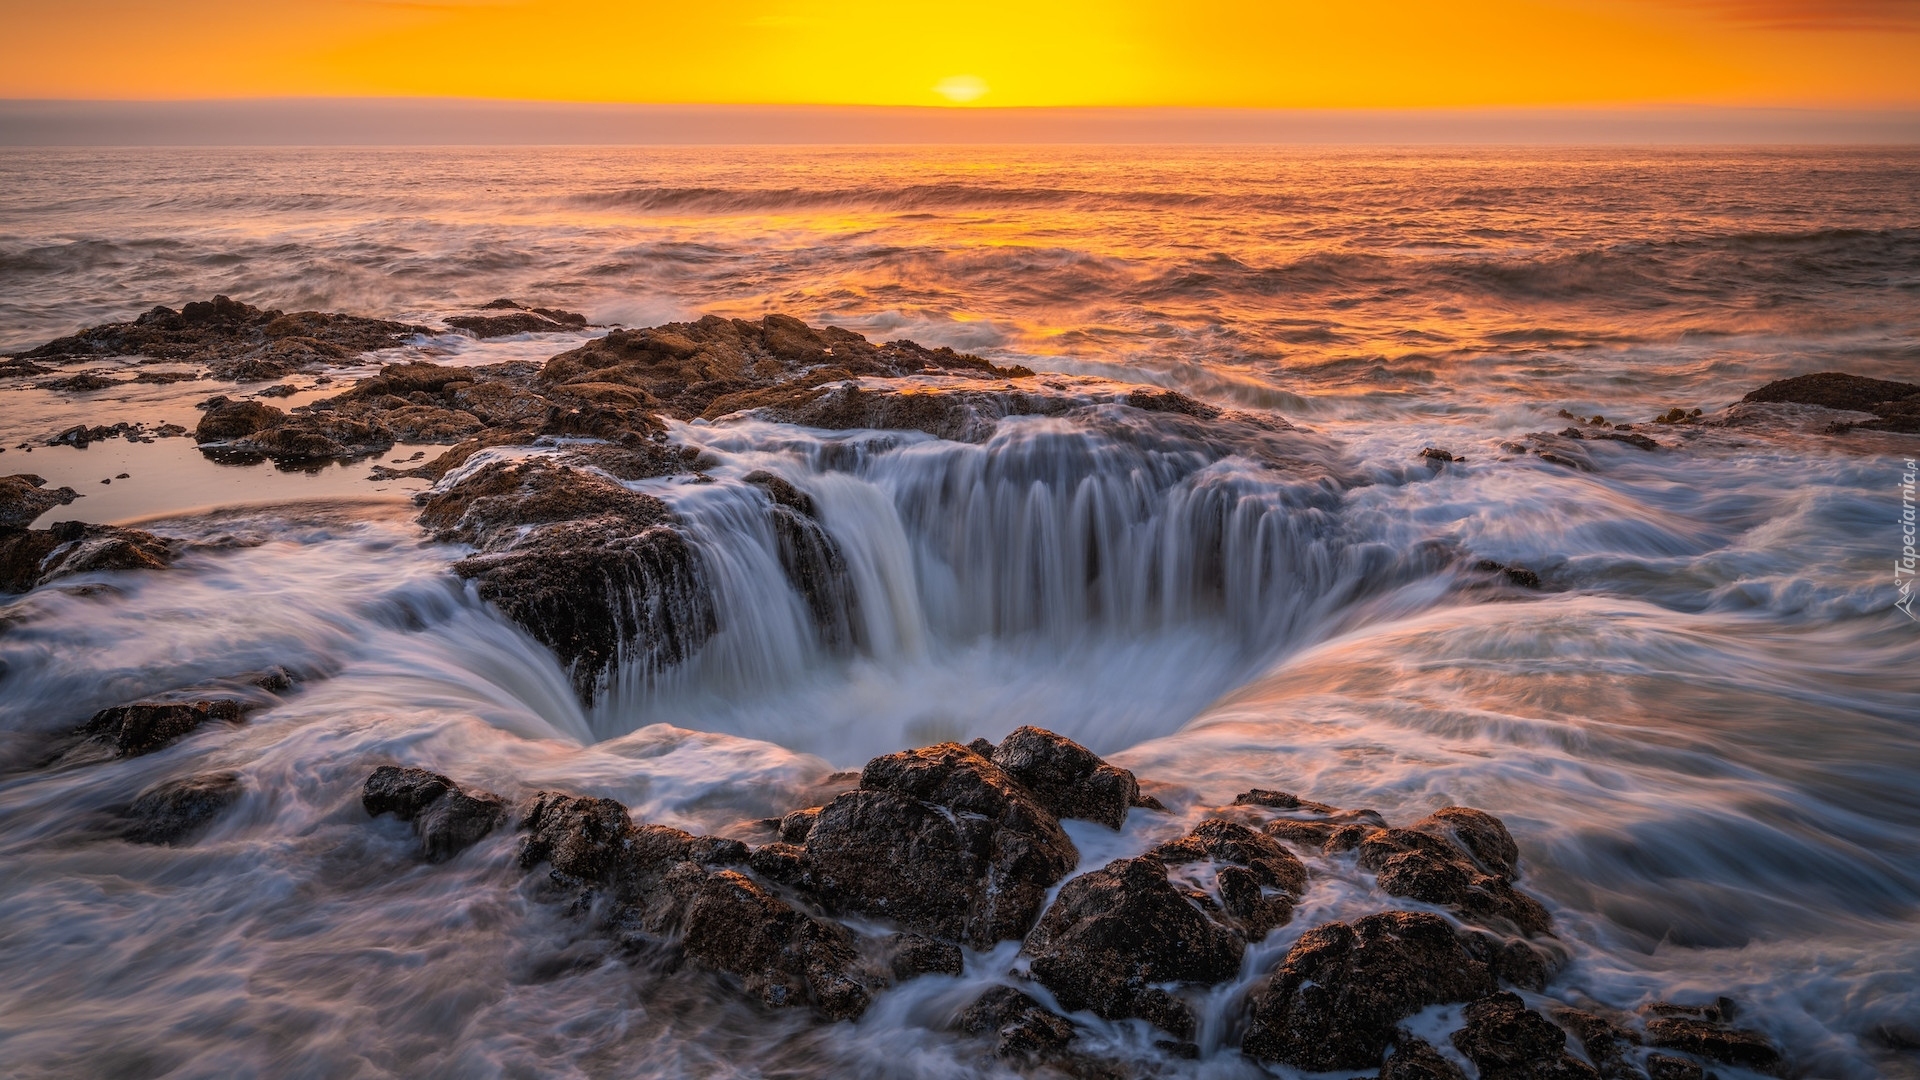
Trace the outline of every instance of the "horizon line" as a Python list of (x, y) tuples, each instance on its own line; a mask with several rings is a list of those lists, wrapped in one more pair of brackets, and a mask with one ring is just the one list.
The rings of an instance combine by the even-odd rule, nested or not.
[(1215, 106), (986, 106), (601, 102), (449, 97), (254, 97), (178, 99), (0, 98), (0, 147), (308, 146), (881, 145), (1083, 144), (1098, 145), (1486, 145), (1902, 146), (1920, 143), (1920, 106), (1704, 105), (1680, 103), (1286, 108)]

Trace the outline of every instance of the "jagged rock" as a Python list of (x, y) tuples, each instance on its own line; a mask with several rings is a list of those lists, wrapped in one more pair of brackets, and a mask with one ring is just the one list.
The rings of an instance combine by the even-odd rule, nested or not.
[[(1517, 850), (1502, 824), (1490, 815), (1464, 808), (1449, 808), (1405, 829), (1373, 829), (1360, 842), (1360, 866), (1378, 873), (1377, 885), (1389, 894), (1450, 906), (1473, 919), (1505, 921), (1527, 934), (1549, 932), (1552, 918), (1537, 901), (1513, 888), (1510, 881)], [(1488, 861), (1485, 866), (1475, 858), (1483, 853)]]
[(222, 396), (216, 396), (205, 402), (205, 412), (195, 429), (195, 440), (200, 443), (229, 441), (245, 437), (272, 427), (286, 419), (286, 413), (279, 408), (250, 400), (234, 401)]
[(142, 756), (159, 750), (209, 722), (237, 723), (242, 720), (247, 702), (233, 698), (146, 700), (101, 710), (75, 733), (87, 741), (110, 747), (118, 757)]
[(1464, 1012), (1466, 1026), (1451, 1036), (1454, 1046), (1477, 1067), (1481, 1080), (1600, 1080), (1594, 1068), (1565, 1052), (1566, 1033), (1542, 1015), (1527, 1008), (1517, 995), (1502, 991), (1472, 1003)]
[(444, 320), (448, 326), (468, 332), (478, 338), (485, 339), (527, 333), (547, 333), (571, 331), (583, 328), (585, 323), (584, 317), (574, 316), (579, 322), (565, 322), (531, 311), (518, 311), (512, 314), (496, 316), (452, 316)]
[(1378, 1080), (1466, 1080), (1465, 1074), (1454, 1063), (1443, 1056), (1430, 1044), (1419, 1039), (1403, 1035), (1397, 1039), (1393, 1051), (1381, 1068)]
[(1606, 1080), (1639, 1080), (1641, 1073), (1629, 1056), (1631, 1047), (1639, 1044), (1640, 1037), (1629, 1029), (1585, 1010), (1566, 1008), (1554, 1011), (1553, 1019), (1572, 1032), (1579, 1041), (1588, 1058)]
[(1004, 1058), (1023, 1059), (1063, 1051), (1077, 1035), (1076, 1027), (1067, 1019), (1051, 1012), (1030, 996), (1012, 987), (993, 986), (968, 1006), (961, 1016), (960, 1027), (969, 1033), (991, 1033), (997, 1037), (996, 1054)]
[(1048, 888), (1076, 865), (1078, 854), (1054, 817), (999, 768), (960, 744), (946, 743), (872, 759), (862, 772), (859, 790), (844, 793), (819, 812), (805, 845), (805, 863), (813, 891), (828, 907), (892, 919), (904, 927), (984, 948), (999, 940), (1022, 936), (1036, 919)]
[(1091, 820), (1119, 831), (1129, 810), (1139, 799), (1139, 786), (1132, 772), (1109, 765), (1090, 751), (1065, 737), (1031, 726), (1022, 726), (1010, 734), (992, 752), (992, 761), (1026, 789), (1055, 817)]
[(1481, 573), (1502, 574), (1508, 582), (1519, 587), (1538, 590), (1541, 586), (1541, 580), (1536, 572), (1524, 567), (1506, 565), (1493, 560), (1479, 560), (1473, 568)]
[(804, 844), (822, 808), (812, 807), (791, 812), (780, 819), (778, 829), (781, 840), (791, 844)]
[(319, 413), (292, 415), (252, 434), (229, 440), (223, 447), (229, 453), (254, 454), (280, 461), (317, 461), (338, 458), (357, 458), (389, 450), (395, 443), (394, 433), (384, 425)]
[(414, 335), (429, 333), (425, 327), (331, 313), (264, 310), (217, 295), (212, 301), (188, 303), (179, 311), (157, 306), (131, 322), (100, 325), (48, 343), (21, 355), (23, 359), (83, 359), (119, 356), (143, 356), (158, 360), (208, 364), (221, 379), (260, 375), (260, 368), (278, 371), (268, 379), (319, 363), (336, 363), (360, 353), (397, 346)]
[(15, 529), (26, 529), (44, 512), (55, 507), (69, 504), (81, 496), (69, 487), (46, 489), (46, 479), (33, 474), (17, 474), (0, 478), (0, 530)]
[(1305, 933), (1266, 984), (1251, 996), (1251, 1020), (1242, 1049), (1254, 1058), (1285, 1063), (1304, 1070), (1366, 1069), (1378, 1066), (1400, 1019), (1431, 1005), (1476, 1000), (1495, 989), (1487, 967), (1470, 956), (1447, 921), (1433, 914), (1393, 911), (1371, 915), (1352, 923), (1328, 923)]
[(927, 974), (961, 975), (964, 969), (964, 956), (959, 946), (912, 933), (897, 933), (886, 939), (885, 948), (889, 968), (896, 979), (903, 981)]
[(833, 649), (856, 645), (858, 601), (843, 553), (829, 534), (818, 523), (813, 499), (784, 479), (766, 471), (756, 471), (743, 478), (745, 483), (762, 489), (768, 496), (781, 565), (791, 585), (804, 598), (823, 642)]
[(1420, 457), (1434, 463), (1443, 463), (1456, 462), (1466, 460), (1444, 449), (1429, 446), (1424, 448), (1420, 453)]
[(1307, 868), (1272, 837), (1235, 822), (1217, 818), (1201, 822), (1185, 838), (1160, 845), (1150, 853), (1169, 866), (1205, 860), (1213, 861), (1221, 906), (1252, 942), (1263, 939), (1269, 931), (1290, 921), (1294, 904), (1306, 890)]
[(1190, 1007), (1155, 983), (1217, 983), (1236, 975), (1246, 946), (1239, 936), (1208, 918), (1169, 882), (1164, 864), (1154, 857), (1116, 860), (1104, 868), (1071, 879), (1024, 943), (1033, 975), (1069, 1010), (1088, 1009), (1108, 1019), (1143, 1018), (1183, 1039), (1191, 1037), (1195, 1023)]
[(763, 845), (753, 850), (749, 857), (749, 865), (759, 875), (775, 882), (792, 885), (804, 881), (807, 872), (804, 848), (794, 843), (777, 842)]
[(1783, 1075), (1784, 1061), (1778, 1049), (1758, 1032), (1734, 1028), (1717, 1020), (1678, 1015), (1654, 1016), (1647, 1022), (1645, 1039), (1650, 1046), (1692, 1054), (1730, 1065), (1772, 1075)]
[(443, 862), (481, 840), (505, 822), (509, 812), (505, 800), (488, 792), (464, 789), (445, 776), (415, 767), (381, 766), (370, 775), (363, 789), (362, 804), (371, 817), (390, 812), (401, 820), (411, 822), (421, 842), (421, 855), (429, 862)]
[(1704, 1080), (1706, 1075), (1704, 1068), (1699, 1062), (1664, 1054), (1655, 1053), (1647, 1056), (1647, 1080)]
[(140, 793), (124, 815), (127, 821), (122, 836), (133, 843), (173, 845), (191, 837), (238, 800), (244, 789), (239, 776), (231, 771), (195, 776), (163, 783)]
[(1584, 430), (1579, 428), (1569, 427), (1559, 433), (1562, 437), (1575, 440), (1620, 441), (1645, 451), (1653, 451), (1661, 448), (1659, 443), (1647, 436), (1617, 429), (1609, 430)]

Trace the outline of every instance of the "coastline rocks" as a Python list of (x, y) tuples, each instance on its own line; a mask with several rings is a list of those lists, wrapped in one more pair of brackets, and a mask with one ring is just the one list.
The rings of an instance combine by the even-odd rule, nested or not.
[(1092, 820), (1117, 831), (1122, 828), (1129, 808), (1140, 804), (1139, 786), (1133, 773), (1110, 765), (1077, 743), (1034, 726), (1022, 726), (1007, 736), (990, 754), (992, 762), (1027, 790), (1055, 817)]
[(1731, 1026), (1734, 1008), (1730, 1000), (1723, 998), (1712, 1006), (1686, 1006), (1656, 1001), (1639, 1010), (1647, 1017), (1645, 1040), (1649, 1046), (1695, 1055), (1728, 1065), (1770, 1075), (1784, 1075), (1784, 1060), (1778, 1049), (1760, 1033)]
[(21, 593), (64, 577), (88, 572), (167, 568), (179, 550), (179, 543), (140, 530), (78, 522), (56, 522), (46, 530), (0, 530), (0, 592)]
[(205, 412), (195, 429), (194, 437), (197, 443), (224, 442), (249, 436), (272, 427), (285, 419), (286, 413), (281, 409), (254, 401), (234, 401), (224, 396), (215, 396), (204, 403)]
[(1872, 413), (1876, 419), (1862, 422), (1836, 424), (1834, 430), (1843, 431), (1854, 428), (1920, 434), (1920, 385), (1874, 379), (1837, 372), (1823, 372), (1775, 381), (1745, 395), (1741, 400), (1747, 403), (1785, 403), (1811, 405), (1832, 409)]
[(243, 719), (247, 702), (234, 698), (162, 698), (134, 702), (101, 710), (74, 732), (81, 744), (63, 755), (64, 760), (72, 761), (102, 750), (121, 758), (146, 755), (162, 749), (208, 723), (238, 724)]
[(44, 512), (55, 507), (69, 504), (81, 496), (69, 487), (47, 489), (45, 479), (37, 475), (24, 473), (0, 477), (0, 530), (26, 529)]
[(1072, 1022), (1048, 1010), (1029, 995), (1012, 987), (1003, 985), (990, 988), (966, 1008), (960, 1019), (960, 1029), (972, 1033), (992, 1033), (997, 1039), (995, 1052), (998, 1057), (1024, 1060), (1057, 1053), (1066, 1049), (1078, 1033)]
[(1465, 1074), (1427, 1042), (1403, 1034), (1398, 1037), (1392, 1053), (1381, 1067), (1378, 1080), (1466, 1080)]
[(383, 766), (370, 775), (363, 788), (362, 805), (371, 817), (390, 812), (402, 821), (410, 822), (421, 843), (421, 855), (430, 863), (443, 862), (478, 842), (506, 821), (508, 814), (506, 800), (485, 791), (465, 790), (445, 776), (413, 767)]
[(1291, 920), (1294, 904), (1305, 891), (1308, 874), (1304, 865), (1272, 837), (1235, 822), (1217, 818), (1202, 822), (1184, 838), (1159, 846), (1149, 854), (1170, 866), (1211, 860), (1221, 908), (1250, 941), (1260, 941), (1273, 929)]
[(1192, 1036), (1196, 1022), (1190, 1006), (1156, 983), (1216, 984), (1236, 975), (1246, 946), (1241, 937), (1210, 919), (1168, 881), (1165, 865), (1151, 856), (1113, 861), (1104, 868), (1070, 879), (1024, 944), (1033, 974), (1067, 1010), (1088, 1009), (1107, 1019), (1142, 1018), (1184, 1040)]
[(1311, 1071), (1377, 1068), (1402, 1018), (1432, 1005), (1476, 1000), (1494, 991), (1493, 979), (1485, 964), (1471, 958), (1446, 920), (1431, 914), (1389, 910), (1350, 923), (1334, 922), (1307, 931), (1263, 987), (1251, 996), (1251, 1020), (1242, 1048), (1250, 1056)]
[(1566, 1032), (1538, 1013), (1526, 1008), (1519, 996), (1503, 990), (1473, 1003), (1464, 1010), (1465, 1027), (1450, 1036), (1455, 1047), (1475, 1065), (1481, 1080), (1600, 1080), (1600, 1074), (1591, 1066), (1565, 1052)]
[(844, 793), (820, 811), (807, 835), (803, 859), (809, 887), (830, 908), (892, 919), (907, 928), (984, 948), (1001, 939), (1021, 937), (1034, 924), (1049, 888), (1077, 864), (1078, 853), (1053, 816), (997, 766), (960, 744), (947, 743), (875, 758), (862, 771), (859, 790)]
[(1482, 812), (1458, 807), (1445, 809), (1406, 828), (1376, 829), (1366, 834), (1359, 843), (1359, 865), (1378, 874), (1377, 885), (1388, 894), (1453, 907), (1468, 918), (1510, 925), (1523, 934), (1549, 933), (1552, 919), (1539, 902), (1511, 887), (1517, 848), (1499, 820)]
[(130, 842), (151, 845), (176, 845), (199, 832), (239, 799), (245, 789), (238, 775), (230, 772), (200, 775), (163, 783), (141, 793), (122, 816), (127, 820), (121, 835)]

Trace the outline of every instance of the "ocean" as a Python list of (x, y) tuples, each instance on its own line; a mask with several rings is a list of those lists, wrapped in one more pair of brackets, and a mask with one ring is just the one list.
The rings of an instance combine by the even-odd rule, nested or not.
[[(79, 391), (0, 386), (0, 474), (32, 471), (87, 495), (41, 519), (130, 523), (197, 543), (171, 572), (98, 575), (104, 590), (41, 589), (0, 606), (0, 1057), (14, 1076), (972, 1076), (992, 1067), (950, 1029), (959, 1010), (1016, 962), (1013, 942), (887, 993), (855, 1024), (766, 1011), (594, 944), (521, 881), (505, 834), (442, 866), (409, 863), (404, 832), (367, 825), (358, 794), (371, 765), (397, 759), (506, 793), (556, 787), (619, 798), (641, 819), (711, 833), (792, 808), (829, 773), (903, 747), (1048, 727), (1182, 796), (1171, 818), (1135, 812), (1121, 833), (1071, 823), (1083, 870), (1153, 847), (1240, 791), (1263, 786), (1406, 820), (1457, 803), (1502, 817), (1570, 958), (1536, 1002), (1610, 1008), (1729, 995), (1805, 1077), (1920, 1077), (1920, 624), (1898, 605), (1903, 485), (1920, 438), (1764, 418), (1716, 426), (1652, 423), (1675, 407), (1710, 420), (1768, 381), (1822, 370), (1909, 381), (1920, 375), (1920, 152), (1905, 149), (703, 148), (0, 150), (0, 353), (218, 293), (268, 308), (340, 311), (427, 324), (501, 296), (585, 313), (593, 329), (482, 340), (442, 331), (338, 368), (341, 381), (401, 358), (465, 365), (547, 358), (620, 325), (780, 312), (881, 340), (910, 339), (1052, 374), (1149, 384), (1308, 433), (1312, 455), (1255, 441), (1207, 462), (1127, 425), (1009, 417), (981, 442), (826, 432), (746, 419), (670, 423), (716, 484), (634, 483), (668, 501), (715, 566), (720, 632), (691, 660), (580, 703), (555, 657), (446, 570), (464, 551), (425, 540), (408, 500), (427, 480), (368, 480), (365, 461), (302, 472), (208, 460), (182, 441), (46, 446), (67, 425), (193, 419), (196, 401), (248, 389), (206, 380)], [(24, 767), (38, 741), (130, 697), (273, 664), (310, 674), (305, 689), (246, 724), (93, 770)], [(1307, 928), (1372, 911), (1362, 871), (1326, 857), (1293, 920), (1250, 949), (1242, 974), (1204, 999), (1195, 1061), (1157, 1056), (1144, 1025), (1080, 1017), (1101, 1050), (1152, 1075), (1263, 1076), (1237, 1049), (1245, 996)], [(858, 587), (858, 648), (823, 649), (738, 481), (757, 468), (804, 480)], [(139, 849), (87, 831), (146, 784), (214, 769), (243, 777), (243, 800), (193, 846)], [(1602, 416), (1661, 445), (1586, 440), (1580, 469), (1526, 452), (1526, 437)], [(1541, 589), (1488, 588), (1460, 568), (1481, 559), (1532, 570)]]

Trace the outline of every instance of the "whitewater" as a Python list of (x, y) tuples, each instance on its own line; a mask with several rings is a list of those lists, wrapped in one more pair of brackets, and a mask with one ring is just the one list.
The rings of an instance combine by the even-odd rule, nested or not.
[[(221, 292), (257, 305), (429, 322), (502, 296), (586, 313), (592, 328), (485, 340), (437, 331), (302, 383), (281, 406), (309, 403), (400, 359), (466, 366), (547, 359), (623, 325), (776, 313), (1021, 365), (1069, 390), (1103, 380), (1168, 388), (1229, 412), (1203, 435), (1126, 410), (1000, 418), (974, 442), (907, 431), (828, 431), (741, 417), (668, 423), (710, 482), (629, 481), (679, 514), (713, 578), (718, 632), (681, 665), (619, 669), (587, 705), (554, 655), (447, 570), (466, 550), (426, 538), (412, 501), (432, 480), (370, 476), (367, 460), (302, 471), (211, 460), (181, 440), (48, 446), (70, 424), (194, 422), (196, 401), (259, 388), (204, 380), (69, 392), (26, 383), (0, 389), (0, 474), (31, 471), (87, 496), (40, 519), (127, 523), (196, 543), (168, 572), (93, 574), (0, 602), (0, 1071), (19, 1076), (974, 1076), (990, 1066), (950, 1031), (955, 1014), (1015, 964), (1013, 941), (880, 995), (860, 1020), (829, 1025), (756, 1007), (597, 943), (524, 883), (505, 832), (440, 865), (416, 864), (405, 825), (365, 819), (360, 786), (374, 764), (413, 763), (504, 794), (554, 788), (620, 799), (638, 819), (716, 834), (817, 801), (833, 773), (903, 748), (1045, 726), (1162, 786), (1174, 815), (1132, 814), (1120, 833), (1070, 821), (1082, 872), (1179, 836), (1209, 807), (1261, 786), (1408, 821), (1451, 803), (1496, 813), (1519, 840), (1526, 888), (1550, 910), (1570, 961), (1534, 1002), (1613, 1007), (1730, 995), (1805, 1077), (1920, 1077), (1920, 625), (1897, 606), (1903, 483), (1920, 436), (1775, 424), (1686, 437), (1650, 421), (1676, 407), (1715, 415), (1767, 381), (1822, 370), (1909, 381), (1920, 375), (1920, 154), (1904, 150), (1341, 151), (1066, 147), (15, 151), (0, 152), (0, 353)], [(1292, 921), (1249, 949), (1240, 977), (1209, 992), (1193, 1061), (1156, 1056), (1146, 1025), (1079, 1016), (1097, 1046), (1153, 1075), (1291, 1075), (1238, 1054), (1239, 1005), (1307, 928), (1376, 909), (1352, 863), (1308, 858), (1313, 884)], [(96, 769), (35, 769), (44, 740), (138, 695), (276, 666), (299, 675), (300, 689), (239, 724)], [(831, 633), (788, 580), (752, 474), (763, 470), (808, 492), (848, 568)], [(110, 814), (154, 782), (214, 770), (242, 776), (242, 799), (192, 845), (141, 848), (108, 836)], [(1598, 415), (1652, 436), (1661, 450), (1587, 441), (1580, 470), (1511, 447)], [(1516, 590), (1471, 569), (1478, 559), (1534, 571), (1543, 587)]]

